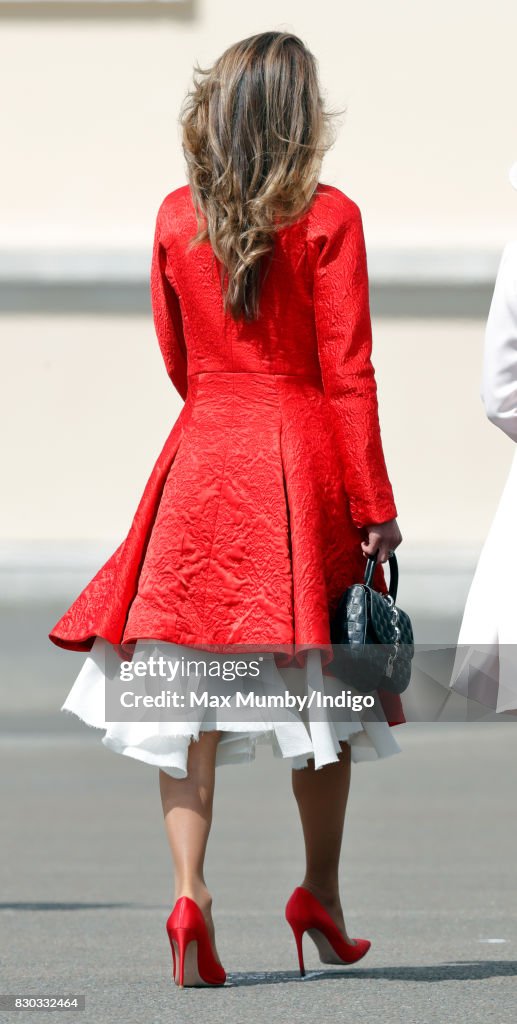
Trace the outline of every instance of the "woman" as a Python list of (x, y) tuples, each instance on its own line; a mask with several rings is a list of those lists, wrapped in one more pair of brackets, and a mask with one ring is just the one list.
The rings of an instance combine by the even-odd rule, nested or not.
[(384, 699), (378, 721), (367, 721), (352, 712), (336, 725), (323, 721), (262, 722), (245, 729), (203, 719), (182, 723), (109, 723), (104, 720), (105, 649), (159, 640), (177, 660), (188, 650), (264, 652), (269, 679), (298, 691), (324, 686), (323, 668), (330, 661), (330, 618), (345, 588), (363, 577), (365, 556), (378, 552), (373, 585), (387, 592), (382, 564), (401, 541), (396, 509), (382, 451), (371, 346), (367, 267), (359, 207), (336, 187), (319, 182), (320, 163), (330, 143), (329, 118), (321, 100), (315, 60), (298, 37), (274, 31), (253, 36), (230, 47), (208, 71), (202, 71), (186, 101), (181, 122), (189, 182), (166, 196), (158, 211), (151, 271), (152, 308), (158, 339), (169, 376), (185, 403), (150, 477), (126, 539), (55, 626), (49, 637), (61, 647), (92, 652), (63, 707), (93, 725), (108, 728), (103, 740), (110, 748), (159, 766), (161, 795), (175, 872), (175, 906), (167, 924), (177, 984), (223, 984), (226, 976), (218, 955), (203, 864), (210, 829), (216, 765), (252, 759), (257, 739), (271, 741), (275, 755), (290, 759), (307, 854), (307, 873), (287, 904), (286, 915), (296, 937), (302, 971), (301, 935), (310, 928), (325, 963), (353, 962), (365, 954), (370, 942), (348, 938), (339, 896), (338, 865), (352, 761), (399, 752), (390, 727), (404, 721), (399, 700)]
[[(512, 538), (517, 514), (517, 453), (514, 449), (510, 471), (480, 556), (468, 595), (458, 639), (458, 647), (450, 685), (455, 690), (498, 713), (517, 711), (517, 602), (514, 584), (516, 565)], [(515, 443), (517, 439), (517, 240), (507, 242), (501, 257), (486, 327), (483, 360), (481, 395), (487, 418)], [(510, 170), (510, 182), (517, 189), (517, 163)]]

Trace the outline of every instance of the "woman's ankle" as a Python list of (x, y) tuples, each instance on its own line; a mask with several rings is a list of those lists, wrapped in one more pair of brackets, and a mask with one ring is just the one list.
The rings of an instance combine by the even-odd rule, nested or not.
[(331, 917), (338, 928), (342, 933), (346, 941), (350, 941), (346, 929), (338, 882), (329, 883), (320, 881), (316, 882), (309, 878), (303, 880), (302, 886), (310, 891)]
[(340, 904), (339, 881), (316, 880), (307, 875), (300, 884), (304, 888), (308, 889), (313, 895), (323, 903)]
[(175, 888), (175, 900), (185, 896), (193, 899), (204, 913), (210, 911), (212, 904), (212, 896), (205, 883), (197, 880), (186, 880), (181, 882), (177, 882)]

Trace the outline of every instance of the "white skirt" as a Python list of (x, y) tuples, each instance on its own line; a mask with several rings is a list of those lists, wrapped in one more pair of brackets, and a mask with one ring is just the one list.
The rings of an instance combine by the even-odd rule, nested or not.
[[(347, 708), (340, 709), (338, 720), (319, 709), (317, 714), (304, 707), (291, 710), (280, 720), (267, 712), (250, 721), (230, 722), (218, 714), (217, 710), (200, 708), (186, 718), (163, 721), (106, 721), (105, 699), (108, 680), (106, 673), (106, 653), (109, 646), (104, 639), (97, 637), (61, 709), (75, 715), (88, 725), (105, 731), (102, 741), (105, 746), (116, 752), (157, 767), (174, 778), (186, 778), (189, 742), (199, 739), (200, 732), (220, 729), (222, 734), (217, 745), (216, 766), (254, 761), (256, 743), (270, 744), (275, 757), (289, 759), (291, 768), (302, 769), (313, 757), (316, 770), (338, 759), (341, 740), (350, 743), (352, 760), (356, 762), (381, 759), (402, 751), (380, 706), (363, 712)], [(308, 696), (312, 691), (325, 692), (327, 676), (323, 674), (320, 650), (308, 650), (304, 667), (278, 667), (273, 655), (262, 657), (268, 691), (287, 692)], [(167, 658), (180, 660), (188, 650), (189, 658), (206, 658), (206, 652), (167, 643)], [(347, 692), (358, 693), (353, 688), (346, 686)]]

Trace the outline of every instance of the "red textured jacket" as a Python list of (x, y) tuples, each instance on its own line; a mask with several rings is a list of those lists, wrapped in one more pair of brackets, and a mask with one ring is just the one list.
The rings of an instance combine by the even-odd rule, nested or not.
[[(235, 322), (223, 309), (218, 263), (208, 241), (188, 251), (187, 244), (197, 228), (189, 185), (167, 194), (158, 211), (151, 271), (151, 298), (156, 331), (168, 374), (185, 402), (149, 478), (127, 537), (51, 631), (50, 640), (67, 649), (88, 650), (98, 635), (117, 645), (148, 637), (198, 647), (221, 644), (242, 645), (249, 649), (329, 646), (329, 618), (345, 587), (363, 578), (365, 562), (360, 545), (365, 525), (391, 520), (397, 513), (382, 451), (371, 343), (367, 266), (361, 216), (357, 205), (337, 188), (319, 183), (308, 213), (277, 234), (273, 261), (262, 289), (260, 318), (255, 323)], [(387, 590), (382, 565), (375, 569), (374, 586)]]

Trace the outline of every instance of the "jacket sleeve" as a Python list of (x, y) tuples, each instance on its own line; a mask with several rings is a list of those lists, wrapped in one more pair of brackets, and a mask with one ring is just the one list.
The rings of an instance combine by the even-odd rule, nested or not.
[(507, 244), (502, 254), (486, 326), (482, 376), (481, 396), (488, 419), (497, 426), (513, 440), (517, 442), (517, 242)]
[(155, 329), (167, 372), (174, 386), (180, 395), (185, 401), (188, 387), (187, 368), (187, 353), (179, 298), (171, 280), (167, 273), (168, 255), (164, 240), (165, 227), (164, 222), (164, 206), (162, 203), (157, 216), (152, 257), (150, 281), (151, 304)]
[(353, 521), (359, 527), (388, 521), (396, 517), (397, 511), (383, 453), (378, 411), (376, 378), (371, 360), (372, 341), (367, 264), (361, 213), (357, 205), (342, 194), (346, 202), (335, 205), (325, 231), (313, 240), (316, 250), (314, 266), (313, 296), (319, 358), (323, 384), (328, 400)]

